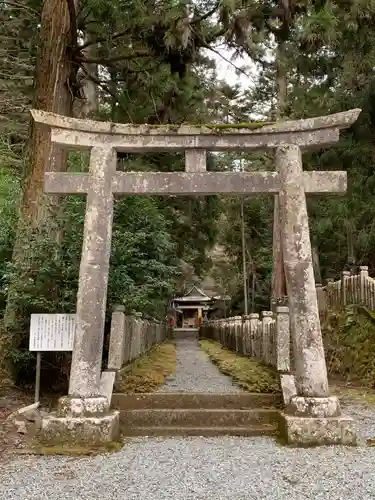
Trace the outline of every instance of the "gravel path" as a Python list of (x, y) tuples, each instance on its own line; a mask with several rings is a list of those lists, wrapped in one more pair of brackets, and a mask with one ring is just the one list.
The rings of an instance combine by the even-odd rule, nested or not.
[(329, 500), (373, 500), (375, 496), (375, 448), (353, 448), (335, 447), (308, 449), (293, 449), (277, 446), (273, 440), (266, 438), (251, 439), (225, 437), (218, 439), (200, 437), (183, 439), (140, 438), (129, 441), (119, 453), (82, 459), (72, 459), (60, 457), (37, 458), (33, 457), (19, 458), (5, 465), (0, 472), (0, 500), (64, 500), (68, 498), (76, 500), (144, 500), (228, 500), (234, 498), (238, 500), (252, 499), (263, 500)]
[(176, 340), (176, 354), (177, 358), (176, 369), (176, 376), (159, 389), (162, 392), (236, 392), (241, 392), (241, 389), (233, 384), (230, 378), (220, 373), (218, 369), (210, 360), (207, 354), (201, 350), (198, 341), (193, 338), (182, 338)]
[[(347, 500), (375, 500), (375, 447), (332, 447), (305, 449), (296, 449), (279, 446), (272, 438), (236, 438), (232, 437), (210, 438), (195, 437), (170, 439), (156, 438), (143, 438), (129, 439), (119, 453), (86, 458), (20, 456), (0, 464), (0, 500), (65, 500), (69, 498), (76, 500), (228, 500), (234, 498), (238, 500)], [(196, 341), (181, 339), (177, 345), (177, 377), (162, 390), (177, 391), (236, 391), (229, 379), (219, 373), (199, 347)], [(375, 409), (357, 404), (345, 405), (344, 411), (356, 419), (364, 437), (375, 438)]]

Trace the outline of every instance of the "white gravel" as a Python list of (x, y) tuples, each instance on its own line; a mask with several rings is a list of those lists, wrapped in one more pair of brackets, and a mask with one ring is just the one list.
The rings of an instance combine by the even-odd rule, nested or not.
[(182, 439), (141, 438), (129, 441), (119, 453), (82, 459), (72, 459), (60, 457), (37, 458), (33, 457), (19, 458), (6, 465), (0, 473), (0, 498), (6, 500), (64, 500), (68, 498), (75, 500), (142, 500), (225, 500), (229, 499), (306, 500), (347, 500), (373, 500), (375, 496), (375, 448), (355, 448), (333, 447), (309, 449), (294, 449), (278, 446), (273, 440), (266, 438), (197, 438)]
[(230, 378), (220, 373), (218, 369), (210, 360), (207, 354), (201, 350), (198, 341), (194, 338), (182, 338), (176, 340), (176, 354), (177, 358), (176, 369), (176, 376), (159, 389), (162, 392), (227, 392), (231, 393), (243, 391), (233, 384)]
[[(191, 438), (140, 438), (127, 440), (121, 452), (88, 458), (48, 457), (22, 456), (0, 463), (0, 500), (220, 500), (348, 500), (375, 500), (375, 447), (348, 448), (339, 446), (322, 448), (298, 449), (283, 447), (270, 438), (237, 438), (231, 437), (209, 438), (195, 437)], [(199, 348), (196, 341), (179, 340), (177, 351), (178, 362), (176, 379), (168, 383), (162, 390), (177, 391), (195, 391), (232, 392), (237, 390), (227, 377), (223, 376)], [(356, 404), (345, 408), (345, 412), (356, 418), (365, 438), (375, 437), (375, 410)]]
[(375, 409), (374, 407), (362, 405), (358, 403), (347, 404), (341, 404), (341, 410), (344, 415), (347, 415), (353, 418), (356, 424), (357, 429), (360, 435), (364, 441), (367, 439), (375, 439)]

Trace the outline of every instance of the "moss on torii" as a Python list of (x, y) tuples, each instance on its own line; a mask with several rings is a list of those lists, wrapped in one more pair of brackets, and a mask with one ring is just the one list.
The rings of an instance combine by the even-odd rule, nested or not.
[(235, 130), (242, 129), (246, 129), (253, 130), (267, 126), (275, 124), (275, 122), (273, 121), (266, 121), (264, 122), (244, 122), (240, 123), (218, 124), (204, 124), (203, 126), (213, 130), (224, 130), (237, 129)]

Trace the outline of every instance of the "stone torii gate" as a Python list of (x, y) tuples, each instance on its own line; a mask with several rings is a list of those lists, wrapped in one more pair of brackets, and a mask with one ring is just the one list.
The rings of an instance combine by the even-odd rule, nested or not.
[[(76, 315), (76, 327), (69, 390), (69, 397), (62, 398), (57, 415), (43, 419), (43, 428), (46, 436), (69, 434), (79, 438), (101, 441), (114, 439), (118, 426), (118, 414), (109, 411), (109, 403), (100, 393), (100, 379), (111, 240), (114, 196), (133, 195), (203, 195), (215, 194), (240, 195), (279, 194), (281, 237), (289, 305), (292, 342), (296, 364), (296, 394), (283, 418), (289, 441), (310, 442), (313, 436), (319, 435), (328, 442), (354, 441), (355, 437), (350, 420), (342, 416), (337, 398), (330, 397), (315, 287), (306, 202), (306, 193), (342, 193), (346, 191), (346, 172), (320, 171), (304, 172), (302, 165), (302, 150), (329, 145), (338, 141), (340, 130), (349, 127), (358, 117), (360, 110), (356, 109), (329, 116), (277, 123), (252, 130), (235, 128), (223, 130), (202, 126), (168, 126), (130, 125), (75, 119), (35, 110), (31, 113), (38, 125), (50, 127), (52, 143), (67, 149), (90, 149), (90, 173), (71, 173), (49, 172), (45, 174), (45, 192), (52, 194), (66, 195), (75, 194), (87, 195), (82, 256), (80, 265)], [(250, 151), (256, 149), (275, 150), (276, 172), (206, 172), (206, 151)], [(117, 151), (137, 153), (185, 151), (185, 172), (116, 172)]]

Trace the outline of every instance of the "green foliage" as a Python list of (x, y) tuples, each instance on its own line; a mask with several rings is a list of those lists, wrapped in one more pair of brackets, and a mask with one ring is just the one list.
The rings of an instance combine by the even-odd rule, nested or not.
[[(11, 322), (5, 326), (14, 340), (11, 355), (20, 377), (29, 379), (33, 368), (33, 355), (28, 352), (28, 334), (30, 313), (75, 312), (79, 267), (81, 255), (85, 201), (75, 196), (66, 198), (53, 223), (49, 221), (35, 231), (25, 230), (27, 236), (22, 247), (23, 255), (21, 260), (11, 262), (12, 244), (14, 239), (20, 190), (19, 185), (8, 172), (0, 169), (0, 188), (2, 196), (0, 207), (0, 251), (2, 255), (2, 298), (4, 307), (9, 283), (12, 283), (12, 296), (17, 308)], [(108, 296), (108, 312), (116, 304), (124, 304), (128, 310), (137, 310), (152, 316), (163, 318), (165, 304), (172, 291), (178, 265), (175, 255), (174, 246), (168, 231), (168, 223), (158, 209), (157, 201), (151, 198), (128, 197), (117, 201), (115, 208), (112, 249)], [(58, 367), (63, 356), (58, 356), (52, 362)], [(57, 233), (60, 241), (54, 240)], [(75, 160), (81, 161), (76, 155)]]
[[(286, 77), (288, 93), (282, 114), (295, 118), (321, 115), (361, 106), (363, 112), (357, 124), (344, 134), (338, 147), (305, 155), (305, 169), (323, 170), (327, 169), (348, 170), (349, 194), (342, 198), (325, 197), (309, 200), (312, 242), (318, 248), (323, 278), (334, 277), (342, 270), (349, 253), (353, 253), (358, 264), (369, 265), (371, 274), (375, 272), (374, 157), (375, 101), (373, 69), (375, 65), (375, 9), (372, 1), (304, 2), (289, 0), (289, 12), (276, 1), (234, 0), (189, 2), (170, 0), (164, 2), (84, 0), (79, 4), (78, 27), (90, 41), (88, 57), (100, 64), (97, 85), (99, 105), (98, 118), (122, 122), (177, 125), (183, 123), (208, 124), (218, 131), (241, 127), (255, 128), (274, 121), (279, 98), (276, 78), (282, 68)], [(14, 314), (7, 327), (14, 341), (13, 357), (25, 379), (30, 377), (27, 344), (28, 319), (31, 312), (74, 312), (82, 239), (84, 201), (77, 197), (65, 198), (54, 215), (34, 230), (25, 227), (22, 260), (11, 262), (21, 187), (19, 177), (24, 159), (28, 107), (31, 102), (41, 0), (13, 3), (0, 2), (0, 171), (0, 311), (4, 309), (8, 285), (12, 286)], [(128, 198), (116, 201), (108, 297), (108, 311), (113, 303), (123, 303), (128, 310), (136, 310), (160, 317), (164, 314), (164, 305), (181, 273), (182, 262), (193, 268), (196, 275), (215, 275), (224, 291), (232, 296), (232, 313), (243, 312), (240, 199), (210, 196), (206, 197)], [(273, 206), (271, 198), (245, 199), (245, 238), (249, 289), (255, 276), (255, 309), (268, 308), (272, 258), (272, 234)], [(238, 54), (247, 54), (256, 65), (257, 72), (253, 84), (243, 91), (219, 80), (212, 61), (202, 50), (217, 40), (223, 41)], [(140, 155), (120, 153), (119, 169), (127, 171), (183, 171), (184, 155), (159, 153)], [(273, 170), (273, 156), (263, 153), (241, 154), (242, 168), (247, 171)], [(208, 155), (208, 171), (233, 171), (239, 168), (239, 155), (233, 154)], [(84, 155), (74, 155), (69, 166), (72, 171), (83, 171), (88, 167)], [(224, 258), (216, 260), (208, 253), (217, 246), (225, 250)], [(71, 54), (78, 66), (82, 66), (83, 53), (77, 51)], [(57, 359), (56, 364), (63, 367), (66, 360)]]
[[(98, 118), (125, 122), (159, 124), (190, 122), (203, 123), (216, 118), (215, 112), (207, 109), (206, 98), (215, 95), (217, 81), (212, 62), (199, 51), (216, 29), (209, 19), (199, 19), (205, 8), (212, 8), (211, 2), (194, 4), (194, 30), (189, 26), (185, 2), (166, 1), (162, 3), (131, 1), (83, 0), (78, 6), (77, 27), (84, 38), (88, 51), (75, 50), (66, 57), (72, 57), (79, 68), (76, 81), (73, 74), (69, 83), (73, 96), (80, 95), (87, 76), (82, 61), (84, 57), (92, 58), (100, 64), (97, 83), (99, 105)], [(108, 312), (114, 303), (123, 303), (128, 311), (135, 310), (162, 318), (165, 312), (164, 307), (178, 276), (182, 259), (193, 265), (198, 274), (210, 263), (205, 253), (216, 239), (216, 219), (220, 209), (217, 197), (200, 198), (166, 199), (130, 197), (116, 201), (108, 295)], [(78, 272), (81, 253), (84, 210), (84, 200), (74, 197), (63, 199), (49, 217), (32, 230), (30, 225), (19, 229), (17, 237), (18, 258), (12, 260), (12, 247), (16, 232), (20, 192), (12, 192), (8, 177), (4, 178), (4, 190), (1, 172), (0, 191), (9, 208), (8, 212), (0, 207), (0, 251), (2, 256), (0, 309), (2, 313), (8, 295), (8, 312), (0, 340), (9, 346), (20, 379), (30, 380), (32, 356), (27, 352), (29, 317), (32, 312), (73, 312), (75, 308)], [(30, 90), (34, 73), (42, 1), (31, 0), (11, 5), (0, 1), (0, 53), (5, 55), (0, 64), (0, 89), (7, 100), (0, 101), (0, 115), (6, 113), (6, 129), (0, 128), (0, 145), (7, 144), (0, 151), (0, 172), (12, 163), (12, 170), (21, 171), (26, 143), (27, 111), (33, 96)], [(134, 155), (120, 154), (119, 170), (183, 170), (183, 156), (174, 154)], [(77, 172), (87, 170), (87, 157), (71, 154), (70, 170)], [(67, 359), (57, 357), (46, 360), (66, 371)], [(38, 181), (42, 184), (44, 172), (37, 172)], [(1, 343), (0, 358), (4, 358), (4, 349)], [(78, 100), (76, 113), (81, 113)], [(5, 118), (0, 116), (0, 126)], [(49, 204), (46, 196), (42, 202)]]
[(20, 194), (20, 181), (14, 173), (9, 169), (9, 163), (19, 160), (9, 147), (0, 147), (0, 240), (0, 307), (1, 315), (5, 307), (7, 296), (7, 288), (6, 284), (8, 280), (7, 271), (7, 266), (12, 257), (12, 250), (15, 234), (14, 229), (17, 223), (17, 217), (18, 201)]
[[(245, 242), (247, 267), (248, 299), (250, 306), (254, 305), (254, 311), (268, 309), (269, 303), (270, 278), (272, 271), (272, 238), (273, 206), (272, 199), (261, 197), (245, 199), (244, 207)], [(241, 202), (239, 198), (232, 198), (226, 201), (226, 223), (223, 233), (223, 241), (228, 253), (236, 264), (235, 270), (238, 277), (236, 291), (232, 298), (232, 308), (233, 314), (244, 311), (243, 292), (242, 248), (240, 206)], [(254, 298), (252, 292), (253, 278), (255, 282)]]
[(375, 387), (375, 350), (374, 346), (375, 330), (375, 321), (370, 313), (359, 307), (350, 307), (345, 310), (339, 311), (330, 311), (327, 322), (323, 326), (323, 333), (327, 362), (327, 368), (332, 376), (343, 378), (348, 382), (359, 382), (370, 387)]
[(37, 29), (41, 4), (41, 0), (24, 0), (20, 2), (12, 2), (0, 1), (0, 135), (0, 143), (4, 137), (11, 138), (18, 143), (26, 139), (27, 131), (27, 115), (25, 111), (31, 102), (32, 98), (33, 77), (36, 51)]
[[(285, 112), (291, 118), (301, 118), (323, 115), (358, 107), (364, 109), (358, 121), (349, 131), (344, 132), (338, 146), (304, 155), (304, 169), (309, 170), (346, 170), (348, 174), (348, 191), (346, 196), (336, 197), (326, 195), (308, 198), (312, 244), (318, 249), (322, 279), (338, 277), (351, 256), (357, 265), (368, 265), (372, 276), (375, 272), (375, 216), (373, 200), (374, 184), (373, 164), (375, 155), (374, 144), (374, 85), (375, 41), (371, 27), (375, 19), (374, 3), (369, 1), (337, 2), (306, 2), (299, 10), (295, 8), (289, 27), (289, 34), (283, 46), (283, 59), (288, 85), (288, 92)], [(241, 105), (247, 110), (247, 117), (260, 116), (266, 120), (272, 119), (276, 100), (276, 48), (270, 37), (270, 31), (281, 25), (276, 23), (273, 28), (261, 21), (249, 33), (250, 39), (238, 38), (242, 29), (230, 31), (230, 43), (241, 52), (245, 52), (258, 62), (259, 73), (257, 77), (257, 83), (244, 92)], [(254, 212), (245, 214), (247, 242), (256, 270), (265, 261), (270, 264), (265, 266), (260, 281), (265, 287), (262, 291), (257, 290), (256, 300), (263, 306), (262, 295), (265, 299), (269, 294), (266, 284), (270, 282), (271, 266), (271, 252), (272, 208), (263, 200), (264, 207), (262, 221), (267, 221), (267, 229), (263, 226)], [(227, 250), (237, 262), (238, 290), (232, 305), (236, 311), (243, 311), (241, 263), (242, 253), (239, 220), (229, 216), (225, 240)], [(274, 2), (266, 2), (261, 5), (250, 0), (246, 4), (229, 1), (227, 25), (234, 27), (242, 12), (249, 24), (256, 10), (263, 20), (267, 17), (266, 6), (271, 8)], [(273, 169), (267, 158), (244, 157), (244, 170)], [(247, 237), (252, 228), (261, 229), (261, 239)], [(265, 50), (254, 53), (251, 40)], [(263, 42), (254, 39), (263, 34)], [(245, 204), (247, 208), (255, 202), (251, 200)], [(239, 202), (233, 213), (239, 214)], [(293, 9), (299, 2), (289, 2)], [(253, 256), (260, 253), (265, 259)], [(230, 214), (231, 203), (226, 208)]]
[(177, 273), (177, 260), (175, 256), (175, 248), (168, 231), (168, 226), (162, 214), (158, 210), (157, 202), (151, 198), (128, 197), (117, 202), (115, 210), (111, 264), (108, 299), (110, 304), (123, 303), (128, 311), (137, 310), (152, 316), (157, 316), (161, 319), (164, 315), (164, 308), (167, 299), (172, 293), (174, 280)]

